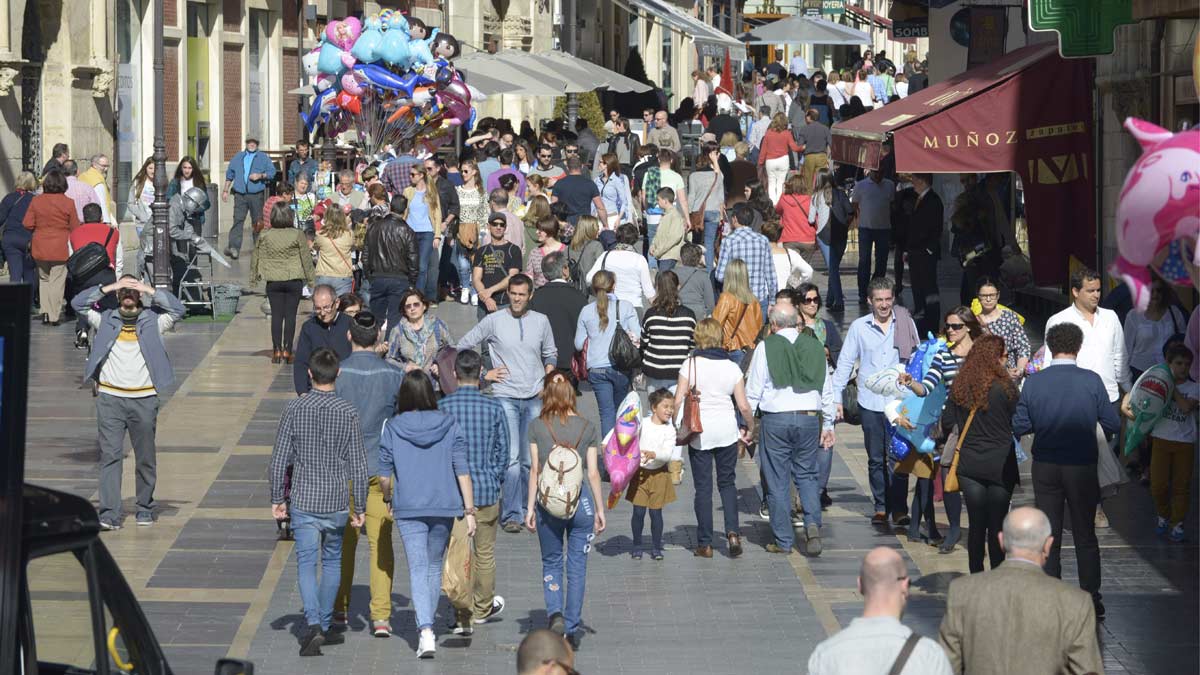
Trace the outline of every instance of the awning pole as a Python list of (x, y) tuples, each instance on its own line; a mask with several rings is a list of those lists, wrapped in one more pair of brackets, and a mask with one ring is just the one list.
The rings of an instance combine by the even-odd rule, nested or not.
[[(562, 6), (563, 12), (563, 27), (562, 42), (563, 50), (567, 55), (575, 57), (576, 9), (576, 0), (563, 0)], [(567, 131), (574, 131), (579, 107), (577, 93), (568, 93), (566, 109), (568, 127)]]

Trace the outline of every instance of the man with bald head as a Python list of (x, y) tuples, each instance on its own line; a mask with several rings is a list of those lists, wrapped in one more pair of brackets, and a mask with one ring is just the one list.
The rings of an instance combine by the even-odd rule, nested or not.
[(562, 635), (549, 629), (538, 629), (529, 633), (520, 643), (517, 653), (517, 675), (568, 675), (573, 672), (574, 654)]
[(808, 668), (809, 675), (848, 675), (862, 673), (896, 673), (904, 675), (949, 675), (952, 671), (945, 653), (935, 641), (922, 637), (899, 621), (908, 598), (909, 582), (907, 566), (896, 549), (880, 546), (870, 551), (863, 559), (858, 579), (858, 588), (864, 599), (863, 613), (840, 632), (819, 644), (809, 659)]
[(1052, 545), (1051, 524), (1046, 515), (1036, 508), (1024, 507), (1011, 511), (1005, 519), (1000, 540), (1006, 554), (1004, 564), (989, 571), (956, 579), (949, 587), (946, 611), (940, 629), (940, 640), (956, 673), (988, 674), (1015, 673), (1038, 675), (1100, 673), (1103, 669), (1096, 633), (1096, 617), (1089, 594), (1046, 574), (1043, 567)]
[(295, 391), (299, 395), (305, 395), (312, 388), (307, 365), (309, 356), (318, 349), (325, 347), (333, 350), (341, 361), (351, 354), (349, 331), (351, 319), (338, 311), (338, 298), (332, 286), (321, 284), (314, 288), (312, 298), (313, 316), (302, 324), (294, 355), (285, 350), (286, 360), (293, 365), (293, 375)]

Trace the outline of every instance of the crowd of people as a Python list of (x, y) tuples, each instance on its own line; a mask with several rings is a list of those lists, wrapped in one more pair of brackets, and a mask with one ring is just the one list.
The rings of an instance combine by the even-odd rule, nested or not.
[[(1104, 618), (1096, 528), (1105, 526), (1100, 500), (1117, 481), (1105, 470), (1133, 377), (1164, 361), (1177, 379), (1170, 410), (1136, 457), (1156, 499), (1158, 534), (1182, 541), (1196, 436), (1195, 338), (1163, 283), (1148, 310), (1121, 318), (1100, 305), (1100, 275), (1083, 269), (1071, 278), (1072, 305), (1049, 319), (1044, 357), (1034, 357), (1021, 315), (1000, 303), (1003, 263), (1017, 249), (1000, 179), (966, 177), (949, 219), (963, 273), (961, 304), (943, 313), (936, 271), (942, 252), (944, 206), (928, 173), (898, 176), (886, 166), (867, 173), (829, 162), (829, 124), (918, 90), (924, 76), (915, 60), (901, 68), (868, 51), (851, 70), (824, 73), (796, 63), (792, 74), (748, 79), (757, 120), (742, 120), (710, 90), (714, 73), (696, 73), (694, 106), (707, 131), (687, 150), (667, 110), (645, 110), (640, 131), (614, 110), (601, 141), (584, 120), (515, 132), (505, 120), (481, 120), (462, 153), (425, 154), (412, 145), (338, 173), (302, 140), (281, 174), (252, 137), (228, 165), (221, 197), (235, 202), (226, 255), (238, 259), (247, 219), (252, 229), (251, 284), (264, 284), (270, 312), (271, 361), (291, 366), (296, 396), (282, 413), (270, 468), (272, 515), (293, 533), (305, 619), (301, 656), (344, 642), (359, 530), (368, 538), (371, 630), (378, 638), (392, 635), (393, 524), (404, 542), (421, 659), (437, 653), (436, 607), (444, 588), (455, 611), (448, 632), (468, 636), (506, 609), (496, 587), (497, 533), (537, 533), (549, 633), (532, 633), (532, 665), (570, 669), (569, 649), (580, 648), (589, 551), (608, 525), (603, 453), (629, 392), (642, 392), (641, 465), (623, 495), (631, 504), (632, 559), (665, 560), (663, 511), (687, 473), (694, 486), (695, 557), (744, 555), (736, 466), (741, 455), (757, 458), (762, 517), (771, 524), (767, 553), (819, 555), (838, 424), (862, 425), (874, 526), (952, 552), (960, 541), (963, 501), (971, 521), (966, 546), (972, 577), (954, 582), (939, 644), (914, 638), (899, 622), (910, 583), (903, 562), (891, 548), (868, 553), (859, 578), (865, 614), (813, 652), (810, 672), (837, 672), (849, 662), (908, 672), (1080, 672), (1101, 668), (1093, 623)], [(71, 307), (95, 332), (84, 377), (96, 382), (101, 445), (101, 526), (121, 528), (121, 446), (128, 432), (138, 461), (137, 525), (154, 524), (154, 419), (171, 368), (160, 335), (185, 313), (175, 293), (150, 287), (122, 269), (111, 200), (74, 172), (66, 148), (41, 181), (26, 175), (0, 205), (8, 267), (20, 279), (38, 270), (43, 321), (60, 322), (67, 258), (93, 241), (110, 252), (102, 277), (78, 280)], [(889, 405), (903, 395), (928, 396), (940, 389), (946, 396), (935, 452), (894, 455), (895, 430), (913, 424)], [(189, 197), (206, 186), (199, 166), (185, 157), (167, 191), (183, 225), (197, 233), (208, 206)], [(1012, 641), (1036, 634), (1043, 653), (1005, 654), (977, 625), (1017, 601), (1041, 624), (994, 617)], [(839, 265), (853, 229), (858, 237), (857, 295), (864, 314), (839, 331), (846, 304)], [(145, 228), (154, 196), (153, 163), (147, 160), (133, 182), (128, 212)], [(1032, 434), (1033, 509), (1010, 510), (1025, 435)], [(1083, 594), (1059, 583), (1063, 518), (1070, 519)], [(950, 343), (918, 378), (903, 371), (929, 331)], [(436, 309), (443, 302), (473, 307), (478, 322), (456, 337)], [(896, 370), (888, 394), (865, 386), (868, 374)], [(579, 413), (584, 389), (596, 398), (597, 419)], [(933, 512), (940, 500), (950, 528), (943, 537)], [(312, 317), (296, 317), (303, 297), (312, 297)], [(108, 158), (90, 160), (102, 186)], [(912, 302), (900, 303), (906, 262)], [(722, 523), (713, 520), (713, 487), (722, 502)], [(814, 284), (815, 268), (827, 270), (828, 289)], [(1034, 604), (1024, 586), (1045, 587)]]

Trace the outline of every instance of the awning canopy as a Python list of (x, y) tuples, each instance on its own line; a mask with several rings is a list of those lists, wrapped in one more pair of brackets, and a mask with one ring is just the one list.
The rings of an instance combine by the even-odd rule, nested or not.
[(630, 7), (642, 11), (652, 19), (657, 19), (692, 39), (699, 53), (703, 56), (723, 58), (727, 50), (732, 59), (741, 61), (746, 59), (744, 44), (730, 36), (694, 17), (675, 5), (669, 0), (628, 0)]
[(879, 168), (885, 159), (884, 145), (890, 138), (892, 149), (889, 161), (899, 173), (955, 173), (1016, 172), (1023, 178), (1031, 245), (1031, 256), (1037, 283), (1053, 283), (1064, 279), (1068, 254), (1090, 264), (1096, 259), (1092, 143), (1092, 61), (1059, 57), (1056, 43), (1041, 43), (1010, 52), (999, 59), (922, 90), (903, 99), (834, 125), (831, 145), (833, 160), (872, 169)]
[(870, 22), (874, 22), (881, 27), (890, 29), (893, 23), (891, 19), (874, 13), (866, 9), (856, 5), (848, 5), (844, 6), (848, 13), (863, 21)]
[(870, 37), (867, 33), (821, 18), (799, 15), (795, 15), (760, 26), (744, 34), (751, 44), (809, 44), (832, 45), (862, 45), (871, 43)]
[[(454, 66), (467, 74), (467, 81), (486, 93), (537, 96), (584, 92), (604, 88), (619, 92), (642, 92), (651, 90), (651, 86), (636, 81), (603, 67), (558, 51), (534, 53), (511, 48), (493, 53), (479, 52), (456, 58)], [(482, 86), (475, 82), (482, 79)]]

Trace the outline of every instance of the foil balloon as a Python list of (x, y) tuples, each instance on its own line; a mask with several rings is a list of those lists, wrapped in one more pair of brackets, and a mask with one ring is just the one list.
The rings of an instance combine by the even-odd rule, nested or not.
[[(395, 92), (401, 92), (405, 91), (404, 79), (385, 67), (375, 64), (367, 64), (359, 63), (354, 66), (353, 71), (363, 82), (380, 90)], [(411, 90), (408, 95), (411, 97)]]
[(1145, 371), (1136, 381), (1129, 395), (1129, 404), (1135, 416), (1133, 421), (1126, 425), (1126, 435), (1124, 441), (1124, 454), (1128, 455), (1137, 448), (1158, 422), (1166, 413), (1172, 398), (1175, 386), (1172, 373), (1165, 364), (1158, 364)]
[(366, 90), (358, 78), (353, 70), (349, 70), (340, 77), (341, 90), (357, 96), (363, 94)]
[(603, 460), (610, 479), (610, 492), (607, 502), (609, 510), (615, 507), (625, 489), (640, 466), (641, 460), (639, 441), (641, 420), (640, 397), (637, 392), (630, 392), (618, 408), (614, 427), (604, 439)]
[(353, 114), (360, 114), (362, 109), (360, 96), (352, 94), (346, 91), (338, 92), (336, 99), (336, 103), (339, 108)]
[(434, 64), (434, 58), (431, 48), (431, 43), (437, 32), (437, 28), (430, 30), (421, 20), (413, 19), (409, 24), (409, 34), (410, 68), (422, 68)]
[(402, 70), (407, 70), (411, 63), (409, 23), (403, 14), (396, 12), (391, 15), (386, 24), (387, 28), (383, 35), (382, 40), (377, 50), (378, 58), (387, 64), (394, 66)]
[(460, 126), (467, 123), (471, 114), (471, 92), (456, 72), (449, 68), (441, 68), (437, 75), (437, 91), (436, 98), (442, 113), (443, 122), (449, 126)]
[(1176, 134), (1140, 119), (1128, 118), (1124, 125), (1142, 147), (1143, 153), (1127, 175), (1118, 201), (1116, 226), (1119, 256), (1112, 266), (1112, 272), (1128, 284), (1136, 309), (1146, 309), (1150, 297), (1151, 269), (1179, 284), (1196, 285), (1197, 279), (1182, 275), (1185, 260), (1193, 266), (1200, 265), (1200, 247), (1196, 246), (1200, 229), (1200, 129), (1193, 129)]
[(362, 32), (362, 23), (355, 17), (347, 17), (340, 20), (331, 21), (326, 27), (324, 33), (327, 41), (344, 50), (350, 51)]
[(327, 89), (318, 93), (314, 99), (311, 107), (307, 113), (300, 117), (307, 131), (310, 133), (315, 129), (320, 119), (328, 114), (337, 105), (335, 100), (338, 92), (333, 89)]
[(337, 80), (332, 76), (321, 73), (319, 67), (321, 48), (317, 47), (306, 54), (302, 57), (302, 65), (305, 73), (313, 82), (318, 92), (330, 89)]
[(379, 56), (379, 49), (384, 37), (382, 19), (377, 15), (373, 15), (366, 20), (363, 31), (351, 49), (351, 53), (358, 61), (369, 63), (376, 61)]

